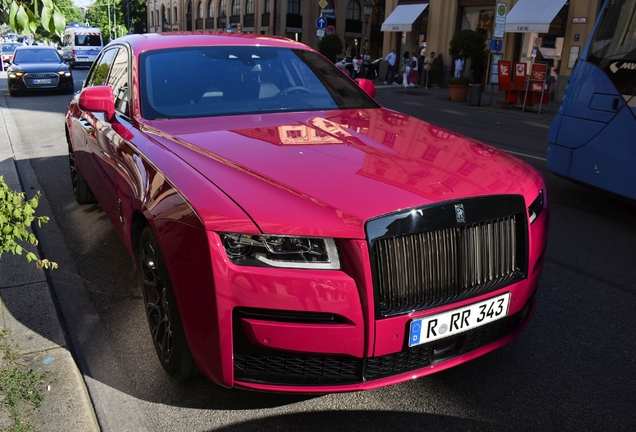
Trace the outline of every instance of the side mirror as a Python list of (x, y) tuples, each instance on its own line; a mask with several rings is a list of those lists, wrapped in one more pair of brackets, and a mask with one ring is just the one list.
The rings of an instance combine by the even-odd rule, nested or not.
[(115, 110), (114, 101), (114, 95), (111, 87), (106, 85), (102, 86), (88, 87), (82, 90), (79, 97), (78, 105), (83, 111), (100, 112), (104, 112), (106, 121), (111, 121), (114, 115)]
[(376, 90), (374, 84), (371, 80), (362, 78), (356, 78), (355, 81), (363, 91), (369, 95), (370, 97), (374, 98), (376, 94)]

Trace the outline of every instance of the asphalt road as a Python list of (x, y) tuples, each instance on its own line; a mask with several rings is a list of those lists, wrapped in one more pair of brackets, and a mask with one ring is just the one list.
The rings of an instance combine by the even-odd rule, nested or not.
[[(453, 369), (407, 383), (373, 391), (313, 397), (269, 394), (223, 389), (202, 378), (184, 383), (170, 378), (162, 371), (151, 343), (133, 265), (106, 216), (98, 206), (78, 206), (71, 193), (63, 119), (69, 96), (44, 95), (10, 98), (2, 82), (8, 115), (20, 173), (25, 186), (42, 190), (45, 196), (39, 211), (52, 216), (52, 222), (38, 232), (46, 257), (61, 265), (52, 275), (56, 296), (76, 358), (86, 380), (103, 431), (301, 431), (544, 430), (632, 430), (636, 421), (636, 331), (636, 254), (636, 202), (569, 183), (544, 171), (550, 116), (516, 113), (443, 102), (438, 94), (392, 88), (378, 90), (377, 98), (382, 104), (513, 152), (545, 173), (549, 186), (551, 221), (549, 245), (534, 320), (516, 341), (490, 354)], [(78, 89), (86, 70), (75, 70)]]

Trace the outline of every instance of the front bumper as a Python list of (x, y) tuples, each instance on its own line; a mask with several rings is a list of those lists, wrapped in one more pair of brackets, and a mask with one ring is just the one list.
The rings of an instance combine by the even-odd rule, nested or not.
[[(13, 91), (27, 92), (50, 91), (67, 91), (74, 88), (73, 77), (71, 76), (60, 76), (57, 74), (51, 73), (53, 74), (41, 74), (48, 76), (45, 78), (32, 78), (27, 74), (20, 77), (12, 78), (7, 77), (8, 88)], [(46, 79), (50, 80), (50, 83), (39, 84), (36, 80), (41, 80)]]
[[(177, 298), (190, 348), (200, 371), (219, 385), (266, 391), (308, 393), (324, 393), (368, 390), (407, 381), (449, 368), (483, 355), (513, 340), (531, 320), (534, 308), (534, 298), (539, 282), (547, 243), (548, 213), (547, 206), (533, 223), (524, 225), (523, 278), (494, 288), (414, 311), (400, 312), (395, 315), (383, 314), (376, 296), (369, 243), (365, 240), (338, 240), (343, 270), (302, 270), (239, 266), (229, 260), (217, 233), (208, 232), (207, 240), (212, 266), (210, 287), (194, 289), (190, 297)], [(507, 317), (483, 326), (426, 344), (408, 348), (409, 327), (412, 320), (453, 310), (504, 294), (511, 293)], [(192, 268), (205, 269), (205, 263), (201, 262)]]

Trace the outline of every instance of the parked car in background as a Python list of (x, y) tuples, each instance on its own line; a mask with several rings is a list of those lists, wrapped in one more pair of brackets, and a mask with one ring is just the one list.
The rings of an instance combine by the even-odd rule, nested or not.
[(74, 92), (73, 77), (68, 65), (63, 61), (54, 47), (38, 45), (36, 46), (18, 46), (15, 51), (12, 64), (7, 69), (7, 82), (10, 96), (15, 96), (22, 92), (34, 92), (55, 90), (70, 94)]
[(15, 50), (18, 46), (23, 45), (21, 44), (10, 42), (8, 43), (2, 43), (0, 46), (1, 56), (3, 69), (5, 69), (9, 66), (13, 59), (13, 54)]
[(479, 357), (516, 338), (532, 318), (547, 243), (548, 211), (545, 181), (537, 170), (505, 152), (381, 106), (372, 98), (376, 89), (369, 79), (352, 80), (313, 49), (288, 39), (246, 34), (177, 33), (123, 36), (106, 46), (86, 78), (83, 89), (70, 100), (65, 123), (73, 192), (78, 203), (98, 202), (113, 224), (140, 273), (140, 287), (153, 344), (163, 368), (172, 376), (187, 378), (198, 370), (219, 385), (277, 392), (323, 393), (374, 389), (428, 375)]

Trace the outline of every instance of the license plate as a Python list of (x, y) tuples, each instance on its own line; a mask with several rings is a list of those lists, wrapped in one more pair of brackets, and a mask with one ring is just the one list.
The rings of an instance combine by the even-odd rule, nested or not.
[(507, 316), (510, 302), (510, 293), (506, 293), (496, 297), (466, 306), (431, 316), (416, 319), (410, 322), (409, 341), (407, 346), (411, 347), (440, 339), (457, 335), (500, 319)]
[(82, 56), (78, 56), (77, 59), (79, 61), (88, 61), (88, 57)]
[(51, 84), (51, 79), (34, 79), (32, 80), (33, 84)]

